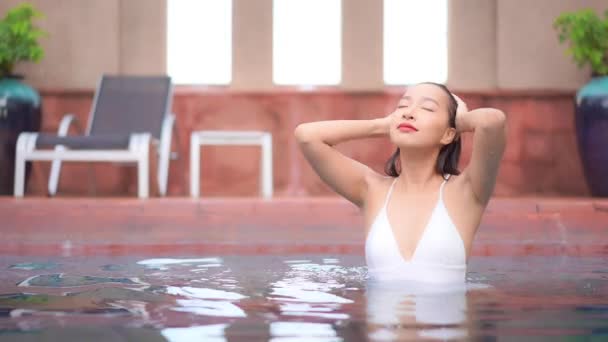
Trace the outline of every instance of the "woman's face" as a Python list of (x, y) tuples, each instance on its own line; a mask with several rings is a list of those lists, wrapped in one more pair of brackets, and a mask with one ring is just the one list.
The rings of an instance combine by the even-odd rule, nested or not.
[[(391, 142), (399, 147), (405, 148), (416, 147), (436, 147), (438, 148), (451, 142), (455, 133), (455, 129), (449, 126), (449, 118), (448, 107), (449, 99), (447, 94), (440, 88), (431, 84), (418, 84), (409, 88), (400, 100), (395, 111), (391, 114), (391, 121), (390, 138)], [(411, 129), (399, 126), (404, 124), (409, 124), (415, 128)]]

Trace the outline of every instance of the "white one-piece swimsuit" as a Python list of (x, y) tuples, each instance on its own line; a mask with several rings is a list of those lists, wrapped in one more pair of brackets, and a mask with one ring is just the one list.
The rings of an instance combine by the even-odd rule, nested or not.
[(410, 261), (406, 261), (402, 256), (388, 219), (387, 212), (387, 205), (397, 178), (392, 182), (383, 205), (372, 224), (365, 243), (365, 254), (369, 277), (373, 280), (409, 280), (428, 283), (464, 283), (466, 279), (466, 253), (464, 243), (457, 229), (448, 214), (443, 199), (443, 188), (449, 176), (441, 184), (439, 191), (439, 198), (431, 214), (429, 221), (420, 238)]

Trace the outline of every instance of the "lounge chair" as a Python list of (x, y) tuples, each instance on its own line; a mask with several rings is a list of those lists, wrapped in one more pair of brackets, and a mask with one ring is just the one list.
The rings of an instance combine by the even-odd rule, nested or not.
[(87, 130), (83, 135), (67, 136), (71, 123), (79, 124), (73, 114), (66, 114), (61, 121), (56, 135), (41, 133), (24, 132), (19, 135), (16, 150), (14, 195), (21, 198), (24, 194), (25, 165), (27, 161), (52, 161), (48, 187), (48, 193), (52, 196), (56, 194), (62, 161), (80, 161), (136, 163), (138, 170), (138, 198), (145, 198), (149, 197), (149, 144), (154, 143), (158, 156), (158, 166), (157, 179), (160, 196), (166, 195), (172, 135), (175, 117), (171, 112), (172, 84), (169, 76), (117, 76), (103, 75), (95, 94)]

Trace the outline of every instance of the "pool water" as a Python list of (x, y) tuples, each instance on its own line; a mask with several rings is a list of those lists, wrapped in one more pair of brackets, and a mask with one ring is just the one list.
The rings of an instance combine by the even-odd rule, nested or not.
[(608, 257), (534, 256), (510, 257), (472, 257), (468, 263), (467, 284), (457, 287), (433, 286), (411, 283), (376, 283), (368, 279), (364, 257), (357, 255), (182, 255), (176, 253), (170, 257), (145, 255), (45, 257), (4, 255), (0, 259), (0, 340), (23, 341), (73, 340), (78, 341), (104, 340), (155, 341), (335, 341), (456, 340), (556, 340), (573, 338), (577, 340), (608, 341)]

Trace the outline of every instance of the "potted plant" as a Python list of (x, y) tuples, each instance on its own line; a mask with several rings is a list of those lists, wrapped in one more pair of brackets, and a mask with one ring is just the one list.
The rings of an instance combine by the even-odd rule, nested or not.
[[(32, 24), (32, 20), (43, 16), (31, 4), (23, 3), (9, 10), (0, 22), (0, 195), (13, 194), (14, 164), (16, 141), (19, 134), (24, 131), (36, 131), (40, 130), (41, 102), (39, 93), (31, 87), (22, 82), (24, 76), (13, 73), (16, 63), (28, 61), (37, 62), (43, 58), (44, 53), (37, 39), (47, 34)], [(29, 174), (30, 164), (26, 169), (26, 180)]]
[(599, 17), (593, 10), (584, 9), (579, 11), (563, 13), (555, 19), (553, 26), (557, 30), (560, 43), (569, 41), (569, 47), (566, 52), (571, 55), (579, 68), (590, 66), (591, 72), (591, 80), (577, 91), (575, 104), (576, 110), (575, 125), (579, 151), (581, 158), (586, 179), (592, 196), (608, 196), (608, 154), (606, 150), (608, 143), (608, 8), (604, 13), (604, 18)]

